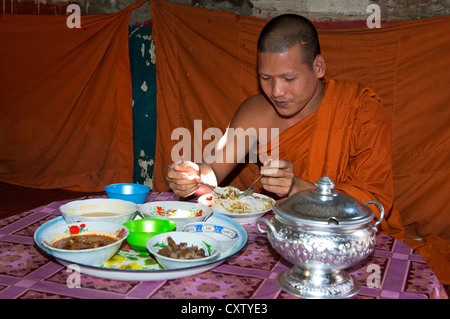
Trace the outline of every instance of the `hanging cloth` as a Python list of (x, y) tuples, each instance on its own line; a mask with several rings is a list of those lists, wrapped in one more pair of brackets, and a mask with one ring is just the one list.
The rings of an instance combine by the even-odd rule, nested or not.
[(1, 74), (0, 93), (0, 181), (42, 189), (61, 188), (79, 191), (101, 191), (105, 185), (116, 182), (130, 182), (133, 178), (133, 150), (132, 93), (128, 44), (128, 28), (131, 11), (147, 1), (142, 0), (117, 13), (97, 15), (80, 15), (80, 28), (69, 28), (67, 22), (72, 17), (63, 15), (0, 15), (0, 70)]

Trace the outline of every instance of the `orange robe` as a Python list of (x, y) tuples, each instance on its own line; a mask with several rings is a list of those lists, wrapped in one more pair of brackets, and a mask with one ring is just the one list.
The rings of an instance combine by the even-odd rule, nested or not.
[[(382, 204), (385, 210), (385, 218), (378, 228), (382, 231), (403, 241), (405, 234), (399, 212), (395, 204), (391, 163), (391, 133), (389, 120), (378, 96), (370, 89), (355, 84), (332, 80), (327, 83), (325, 95), (319, 107), (316, 111), (300, 122), (283, 132), (279, 137), (279, 157), (293, 163), (296, 176), (314, 183), (322, 177), (327, 176), (332, 179), (335, 184), (335, 189), (340, 190), (354, 197), (362, 203), (371, 200), (377, 200)], [(377, 207), (371, 205), (376, 217), (379, 218), (379, 211)]]

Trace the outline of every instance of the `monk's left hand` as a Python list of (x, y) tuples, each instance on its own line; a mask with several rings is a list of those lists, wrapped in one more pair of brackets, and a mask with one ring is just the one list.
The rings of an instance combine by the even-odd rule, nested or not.
[(293, 187), (295, 178), (294, 171), (294, 166), (290, 161), (279, 159), (275, 160), (269, 160), (263, 163), (263, 165), (261, 168), (261, 174), (264, 175), (261, 182), (265, 190), (276, 194), (281, 197), (284, 197), (289, 195)]
[(263, 187), (268, 191), (274, 193), (280, 197), (284, 197), (289, 196), (299, 191), (316, 188), (314, 184), (308, 181), (295, 176), (294, 173), (294, 166), (290, 161), (279, 159), (275, 160), (270, 160), (263, 163), (263, 167), (261, 168), (261, 172), (264, 176), (261, 180)]

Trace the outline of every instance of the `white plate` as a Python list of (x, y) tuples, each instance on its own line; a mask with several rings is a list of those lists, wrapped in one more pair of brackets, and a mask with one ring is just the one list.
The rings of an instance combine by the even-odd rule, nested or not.
[[(272, 210), (272, 208), (267, 210), (250, 213), (243, 213), (241, 214), (237, 213), (233, 213), (226, 210), (220, 205), (214, 205), (210, 206), (211, 200), (207, 199), (213, 196), (213, 193), (203, 195), (198, 198), (198, 203), (212, 208), (214, 213), (218, 213), (226, 216), (231, 218), (237, 222), (241, 224), (246, 224), (251, 223), (255, 221), (266, 213)], [(262, 194), (254, 193), (254, 195), (262, 198), (273, 199), (270, 197)]]
[[(241, 235), (236, 244), (230, 249), (221, 253), (218, 259), (202, 265), (193, 267), (169, 270), (159, 269), (118, 269), (101, 267), (78, 264), (81, 273), (101, 278), (116, 280), (133, 281), (157, 281), (174, 279), (197, 274), (210, 270), (224, 262), (228, 258), (240, 251), (245, 245), (248, 239), (247, 231), (237, 222), (225, 216), (214, 213), (209, 219), (209, 221), (229, 227), (233, 227), (237, 229)], [(34, 238), (35, 242), (40, 249), (45, 251), (40, 240), (41, 235), (48, 227), (52, 227), (61, 223), (66, 223), (62, 217), (58, 217), (45, 223), (38, 228), (34, 234)], [(56, 259), (57, 261), (66, 266), (74, 264), (62, 259)]]

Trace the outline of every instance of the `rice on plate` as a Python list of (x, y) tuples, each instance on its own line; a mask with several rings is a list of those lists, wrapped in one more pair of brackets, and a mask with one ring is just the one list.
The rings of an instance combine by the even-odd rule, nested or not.
[(222, 214), (232, 218), (241, 223), (248, 223), (254, 221), (261, 216), (270, 211), (275, 203), (275, 200), (265, 195), (254, 193), (248, 196), (244, 196), (240, 195), (241, 191), (235, 187), (229, 186), (224, 187), (216, 187), (215, 191), (223, 195), (221, 196), (213, 193), (205, 194), (198, 199), (198, 203), (208, 206), (212, 208), (214, 212)]

